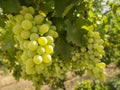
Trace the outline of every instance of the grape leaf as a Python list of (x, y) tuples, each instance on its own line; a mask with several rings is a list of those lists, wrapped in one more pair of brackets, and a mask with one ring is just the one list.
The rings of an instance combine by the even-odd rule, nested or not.
[(40, 10), (41, 10), (46, 14), (48, 14), (50, 11), (51, 13), (54, 8), (54, 1), (52, 0), (48, 0), (50, 1), (46, 1), (46, 3), (42, 2), (40, 4)]
[(70, 5), (68, 5), (62, 14), (62, 17), (66, 16), (67, 13), (71, 10), (74, 5), (72, 2)]
[(15, 42), (12, 36), (11, 32), (6, 32), (2, 39), (4, 43), (3, 44), (3, 45), (1, 49), (3, 51), (7, 51), (12, 58), (15, 54), (15, 50), (14, 45)]
[(0, 26), (3, 27), (5, 26), (5, 22), (7, 18), (5, 15), (0, 15)]
[[(3, 11), (3, 12), (8, 14), (9, 13), (17, 13), (18, 12), (20, 8), (20, 4), (19, 4), (18, 0), (1, 0), (0, 3), (0, 7), (2, 7)], [(13, 4), (14, 4), (14, 5), (13, 6)]]
[(20, 4), (24, 6), (31, 6), (35, 5), (35, 1), (34, 3), (35, 0), (19, 0)]
[[(67, 5), (67, 2), (70, 0), (55, 0), (55, 5), (56, 17), (61, 17), (63, 12), (64, 12), (65, 9)], [(62, 4), (62, 9), (61, 7)]]
[(67, 33), (67, 37), (66, 38), (68, 42), (72, 42), (74, 44), (78, 46), (86, 45), (86, 41), (88, 41), (86, 39), (88, 38), (84, 37), (84, 35), (87, 31), (87, 30), (79, 28), (78, 28), (74, 25), (73, 25), (69, 22), (67, 22), (67, 29), (66, 27)]
[(68, 43), (67, 42), (65, 39), (65, 35), (63, 34), (58, 36), (61, 36), (56, 40), (55, 45), (55, 54), (56, 54), (62, 58), (64, 59), (62, 60), (69, 60), (69, 59), (71, 55), (71, 45)]

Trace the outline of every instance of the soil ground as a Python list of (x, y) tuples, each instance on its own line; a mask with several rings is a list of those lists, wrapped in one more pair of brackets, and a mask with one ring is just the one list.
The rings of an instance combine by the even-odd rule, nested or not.
[[(16, 81), (12, 75), (12, 74), (7, 72), (6, 74), (5, 71), (0, 69), (0, 90), (35, 90), (34, 86), (33, 86), (32, 82), (22, 79), (21, 79), (18, 81)], [(118, 74), (120, 74), (120, 70), (113, 65), (112, 65), (108, 66), (108, 68), (106, 70), (106, 71), (108, 75), (108, 77), (112, 77)], [(69, 84), (68, 88), (70, 86)], [(75, 78), (74, 80), (76, 80)]]

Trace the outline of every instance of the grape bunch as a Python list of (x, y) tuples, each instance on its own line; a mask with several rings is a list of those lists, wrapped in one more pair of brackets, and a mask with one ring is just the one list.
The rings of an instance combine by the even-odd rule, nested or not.
[(54, 52), (54, 38), (56, 38), (58, 37), (58, 33), (56, 31), (56, 27), (53, 25), (52, 25), (51, 21), (48, 20), (42, 15), (41, 14), (35, 15), (35, 11), (33, 7), (29, 7), (23, 6), (19, 13), (19, 14), (14, 16), (14, 25), (13, 29), (14, 37), (16, 40), (17, 45), (16, 46), (18, 49), (22, 51), (20, 58), (25, 66), (26, 72), (28, 74), (33, 74), (38, 73), (38, 75), (41, 71), (43, 67), (44, 69), (46, 65), (50, 65), (52, 61), (52, 55)]
[(74, 51), (72, 53), (72, 62), (75, 63), (75, 66), (72, 67), (76, 69), (76, 68), (81, 70), (86, 68), (86, 69), (90, 70), (94, 70), (94, 69), (98, 63), (100, 63), (103, 56), (105, 54), (104, 49), (103, 43), (104, 43), (103, 39), (101, 39), (100, 34), (96, 31), (88, 31), (88, 33), (84, 36), (87, 37), (88, 42), (87, 43), (85, 46), (74, 48)]

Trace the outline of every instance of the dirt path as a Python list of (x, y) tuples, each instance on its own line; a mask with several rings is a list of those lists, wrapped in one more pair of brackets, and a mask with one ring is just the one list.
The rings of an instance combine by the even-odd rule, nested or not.
[(26, 87), (27, 89), (28, 90), (29, 87), (29, 90), (35, 90), (35, 89), (32, 84), (32, 82), (23, 80), (24, 79), (20, 79), (20, 80), (18, 83), (11, 74), (5, 75), (1, 75), (2, 71), (0, 71), (0, 90), (25, 90)]
[[(11, 73), (4, 74), (3, 70), (0, 70), (0, 90), (35, 90), (34, 86), (33, 86), (32, 82), (22, 79), (21, 78), (19, 82), (18, 82), (15, 80)], [(107, 77), (109, 77), (109, 78), (114, 76), (118, 74), (120, 74), (120, 69), (117, 68), (113, 65), (109, 65), (111, 66), (107, 67), (106, 71), (108, 75)], [(72, 89), (71, 88), (76, 85), (76, 82), (81, 80), (81, 78), (77, 77), (75, 78), (74, 78), (70, 80), (69, 80), (64, 83), (65, 85), (66, 90), (74, 90)], [(42, 90), (46, 90), (46, 89), (42, 89)], [(47, 89), (47, 90), (51, 90), (49, 89)]]

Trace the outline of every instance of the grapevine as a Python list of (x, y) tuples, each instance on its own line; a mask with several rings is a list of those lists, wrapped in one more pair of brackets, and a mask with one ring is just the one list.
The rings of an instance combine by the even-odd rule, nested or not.
[[(58, 90), (59, 87), (65, 89), (64, 82), (77, 76), (81, 76), (85, 74), (93, 78), (91, 80), (104, 81), (106, 74), (105, 70), (106, 66), (106, 62), (111, 61), (108, 59), (114, 60), (116, 56), (118, 59), (119, 53), (119, 39), (116, 38), (120, 37), (118, 27), (120, 25), (116, 23), (120, 21), (115, 18), (119, 18), (119, 15), (115, 13), (119, 12), (119, 9), (115, 9), (120, 5), (115, 4), (115, 5), (110, 3), (111, 7), (112, 7), (113, 11), (108, 13), (108, 15), (106, 11), (107, 16), (103, 16), (101, 9), (102, 5), (101, 7), (97, 2), (101, 3), (101, 1), (93, 0), (76, 0), (72, 1), (68, 0), (67, 1), (61, 0), (62, 1), (50, 0), (49, 1), (43, 0), (30, 0), (28, 3), (28, 0), (20, 1), (22, 0), (4, 0), (6, 1), (1, 1), (0, 6), (3, 11), (4, 12), (0, 12), (0, 53), (2, 56), (2, 61), (6, 67), (13, 71), (15, 78), (19, 80), (20, 77), (32, 81), (37, 90), (39, 90), (43, 84), (44, 85), (53, 89)], [(11, 6), (11, 1), (15, 1), (16, 5)], [(3, 7), (4, 3), (8, 4), (9, 8)], [(115, 54), (111, 53), (114, 49)], [(3, 16), (5, 20), (1, 21)], [(113, 37), (116, 39), (114, 41)], [(61, 5), (63, 6), (61, 9)], [(119, 59), (117, 62), (119, 63)], [(100, 9), (97, 8), (100, 7)]]

